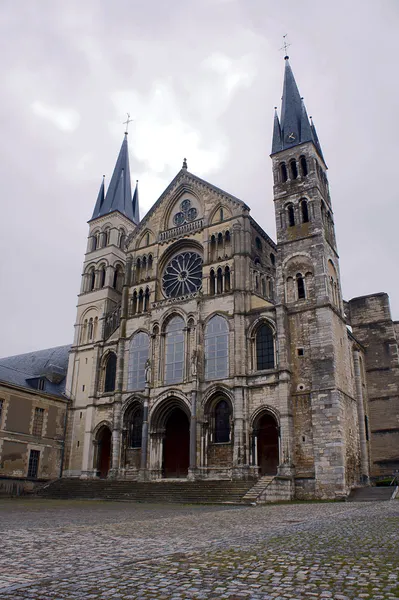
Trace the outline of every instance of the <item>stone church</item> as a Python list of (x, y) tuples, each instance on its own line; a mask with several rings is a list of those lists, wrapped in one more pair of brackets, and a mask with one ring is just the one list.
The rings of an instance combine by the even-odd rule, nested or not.
[(309, 118), (286, 56), (281, 115), (275, 114), (271, 156), (272, 162), (277, 243), (254, 220), (246, 203), (191, 173), (185, 159), (181, 170), (141, 221), (138, 188), (131, 189), (127, 133), (124, 138), (108, 189), (102, 182), (89, 227), (73, 344), (70, 353), (66, 386), (70, 399), (64, 466), (64, 477), (158, 480), (166, 478), (249, 480), (267, 476), (280, 482), (288, 498), (332, 498), (346, 495), (350, 488), (399, 467), (398, 325), (391, 320), (387, 294), (377, 294), (343, 302), (333, 211), (324, 156), (313, 122)]

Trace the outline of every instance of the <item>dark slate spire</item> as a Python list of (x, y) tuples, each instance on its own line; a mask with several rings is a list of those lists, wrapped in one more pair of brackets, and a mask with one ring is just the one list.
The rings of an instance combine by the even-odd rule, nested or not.
[(310, 117), (311, 126), (312, 138), (315, 145), (319, 152), (319, 153), (323, 160), (324, 162), (324, 158), (319, 140), (317, 134), (315, 126), (313, 122), (312, 117)]
[(138, 184), (138, 180), (136, 180), (136, 185), (132, 201), (133, 219), (134, 223), (139, 224), (140, 220), (139, 207), (139, 195)]
[(102, 206), (104, 202), (105, 194), (104, 195), (105, 189), (105, 185), (104, 180), (105, 182), (105, 176), (103, 176), (102, 182), (99, 191), (98, 196), (93, 213), (92, 218), (93, 219), (99, 216)]
[(322, 156), (321, 151), (320, 144), (315, 142), (315, 138), (306, 110), (303, 100), (300, 95), (289, 61), (289, 57), (285, 55), (285, 69), (281, 113), (281, 119), (279, 120), (276, 111), (274, 119), (274, 125), (272, 147), (272, 154), (296, 146), (305, 142), (312, 141)]
[(104, 200), (99, 208), (98, 213), (93, 213), (93, 218), (100, 217), (115, 211), (118, 211), (133, 221), (134, 221), (132, 202), (130, 173), (128, 152), (127, 133), (124, 138), (115, 167), (106, 195)]

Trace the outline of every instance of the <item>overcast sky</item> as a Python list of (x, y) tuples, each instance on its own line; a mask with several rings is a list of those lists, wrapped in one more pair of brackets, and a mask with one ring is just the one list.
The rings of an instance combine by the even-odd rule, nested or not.
[(284, 65), (281, 36), (288, 32), (290, 61), (309, 114), (313, 116), (328, 166), (339, 252), (344, 298), (384, 291), (390, 293), (393, 317), (399, 319), (398, 241), (399, 113), (398, 89), (399, 0), (303, 1), (223, 0), (2, 0), (0, 8), (1, 146), (0, 175), (1, 229), (0, 244), (1, 312), (0, 357), (71, 342), (87, 234), (87, 221), (91, 216), (103, 173), (109, 182), (123, 136), (126, 111), (135, 119), (129, 134), (132, 180), (139, 179), (142, 217), (179, 170), (183, 159), (187, 155), (189, 170), (242, 199), (252, 208), (251, 214), (275, 240), (270, 151), (274, 105), (280, 106)]

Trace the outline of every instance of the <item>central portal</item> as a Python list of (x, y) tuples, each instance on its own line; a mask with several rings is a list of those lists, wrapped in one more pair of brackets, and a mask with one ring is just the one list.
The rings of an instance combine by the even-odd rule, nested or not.
[(164, 477), (175, 478), (184, 478), (188, 476), (189, 460), (189, 441), (190, 437), (189, 428), (189, 421), (187, 416), (180, 408), (175, 408), (170, 414), (166, 422), (164, 443), (163, 460), (163, 467)]

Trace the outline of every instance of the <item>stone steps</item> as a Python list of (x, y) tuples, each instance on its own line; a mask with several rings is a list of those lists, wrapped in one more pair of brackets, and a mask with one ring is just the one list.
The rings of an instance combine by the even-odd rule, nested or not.
[(86, 480), (71, 478), (63, 478), (52, 482), (35, 491), (37, 496), (48, 498), (71, 499), (75, 498), (121, 500), (136, 502), (181, 503), (194, 503), (217, 504), (223, 503), (240, 504), (244, 496), (253, 485), (253, 481), (227, 481), (219, 480), (211, 481), (207, 480), (201, 481), (165, 481), (147, 482), (104, 480)]
[(391, 500), (393, 494), (395, 490), (395, 487), (391, 486), (384, 487), (371, 487), (355, 488), (351, 490), (350, 494), (347, 499), (348, 502), (366, 502), (387, 501)]
[(274, 478), (274, 476), (263, 476), (251, 487), (245, 495), (242, 500), (244, 503), (249, 504), (255, 503), (264, 490), (270, 485)]

